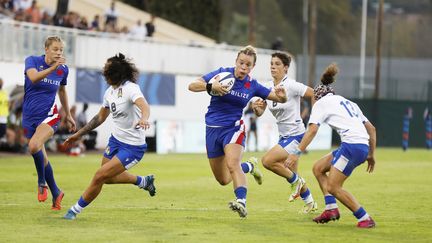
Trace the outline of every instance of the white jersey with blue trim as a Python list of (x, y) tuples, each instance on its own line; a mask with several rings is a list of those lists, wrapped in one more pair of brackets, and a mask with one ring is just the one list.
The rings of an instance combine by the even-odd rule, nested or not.
[(132, 145), (142, 145), (146, 143), (144, 129), (135, 127), (141, 118), (141, 110), (133, 103), (139, 98), (144, 97), (138, 85), (129, 81), (127, 81), (115, 89), (111, 85), (106, 91), (104, 95), (103, 104), (104, 107), (110, 109), (115, 127), (112, 130), (112, 135), (118, 140), (124, 143)]
[(353, 144), (369, 144), (369, 136), (364, 125), (368, 120), (363, 114), (357, 104), (339, 95), (327, 94), (327, 95), (318, 100), (314, 105), (310, 116), (309, 123), (318, 124), (326, 123), (335, 130), (340, 136), (342, 142)]
[[(274, 101), (267, 100), (267, 105), (270, 111), (276, 119), (278, 127), (279, 135), (283, 137), (290, 136), (295, 136), (305, 133), (305, 128), (301, 117), (300, 110), (300, 98), (303, 97), (307, 89), (307, 86), (285, 76), (279, 85), (285, 88), (287, 97), (287, 102), (283, 103), (279, 103)], [(273, 81), (268, 86), (273, 88)]]

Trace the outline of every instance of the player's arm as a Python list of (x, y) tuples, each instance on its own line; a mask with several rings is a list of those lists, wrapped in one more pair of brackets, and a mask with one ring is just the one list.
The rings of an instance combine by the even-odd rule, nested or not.
[(318, 131), (319, 127), (319, 125), (310, 122), (307, 130), (305, 134), (300, 143), (293, 153), (289, 155), (287, 160), (285, 162), (285, 167), (290, 168), (298, 161), (300, 155), (306, 150), (307, 146), (311, 143), (313, 139), (316, 135)]
[(260, 116), (263, 114), (267, 106), (267, 104), (265, 100), (261, 99), (256, 99), (252, 104), (252, 108), (256, 116), (257, 114), (258, 118)]
[(60, 102), (66, 114), (65, 118), (70, 132), (74, 131), (76, 130), (76, 126), (75, 121), (70, 112), (68, 101), (68, 96), (66, 90), (66, 86), (64, 85), (60, 85), (58, 92)]
[(303, 97), (310, 99), (311, 103), (311, 107), (313, 106), (315, 102), (314, 93), (313, 89), (309, 87), (307, 87), (306, 91)]
[(45, 78), (52, 72), (58, 68), (58, 66), (66, 64), (65, 63), (65, 58), (61, 57), (63, 58), (59, 58), (53, 65), (48, 68), (38, 72), (36, 68), (29, 68), (26, 72), (27, 77), (31, 80), (32, 83), (36, 83)]
[(220, 77), (216, 77), (216, 80), (212, 83), (206, 83), (204, 79), (200, 77), (200, 78), (197, 79), (189, 84), (188, 89), (193, 92), (200, 92), (205, 91), (209, 92), (212, 91), (221, 95), (224, 95), (228, 93), (228, 91), (226, 87), (222, 86), (219, 82)]
[(364, 125), (370, 138), (369, 139), (369, 153), (367, 159), (368, 165), (367, 170), (369, 173), (373, 172), (375, 164), (374, 152), (376, 147), (376, 130), (374, 126), (373, 126), (371, 122), (368, 121), (364, 123)]
[(280, 103), (285, 103), (287, 100), (286, 91), (284, 87), (280, 86), (276, 86), (269, 94), (267, 98), (267, 99)]
[(109, 108), (103, 107), (102, 107), (97, 115), (96, 115), (83, 127), (74, 134), (65, 140), (64, 145), (69, 145), (80, 139), (80, 137), (86, 134), (90, 131), (96, 128), (104, 122), (109, 115), (110, 113)]
[(148, 104), (148, 103), (144, 97), (139, 97), (141, 98), (136, 99), (134, 103), (141, 111), (141, 117), (140, 121), (136, 124), (136, 126), (146, 129), (150, 128), (150, 124), (148, 121), (150, 114), (150, 107)]

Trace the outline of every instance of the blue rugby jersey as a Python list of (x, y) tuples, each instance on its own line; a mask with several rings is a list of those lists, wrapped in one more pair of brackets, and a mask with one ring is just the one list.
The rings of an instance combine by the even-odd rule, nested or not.
[(40, 56), (30, 56), (25, 59), (25, 68), (24, 72), (25, 78), (25, 91), (23, 107), (23, 119), (38, 119), (47, 117), (55, 101), (56, 94), (61, 84), (66, 86), (69, 70), (66, 65), (60, 65), (56, 70), (52, 72), (45, 78), (34, 84), (28, 77), (26, 73), (28, 69), (35, 68), (38, 72), (50, 67), (45, 61), (45, 55)]
[[(230, 91), (225, 96), (212, 96), (208, 108), (208, 110), (205, 116), (206, 125), (213, 126), (233, 126), (237, 120), (241, 119), (244, 108), (252, 97), (257, 96), (265, 100), (271, 92), (271, 90), (258, 83), (257, 80), (253, 79), (248, 75), (242, 80), (236, 78), (234, 85)], [(234, 67), (226, 68), (222, 68), (222, 67), (201, 77), (208, 83), (212, 77), (221, 72), (231, 72), (234, 76)]]

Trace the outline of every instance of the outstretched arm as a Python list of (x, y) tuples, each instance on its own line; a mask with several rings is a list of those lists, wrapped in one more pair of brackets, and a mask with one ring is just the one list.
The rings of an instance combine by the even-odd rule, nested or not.
[(68, 145), (72, 144), (78, 140), (79, 140), (81, 136), (86, 134), (100, 125), (104, 122), (110, 113), (109, 109), (107, 108), (102, 107), (97, 115), (94, 116), (87, 124), (74, 134), (65, 140), (64, 145)]
[(256, 116), (257, 114), (258, 118), (260, 116), (263, 114), (267, 106), (267, 104), (265, 100), (258, 98), (260, 99), (258, 99), (252, 103), (252, 108)]
[(141, 110), (141, 118), (136, 125), (136, 127), (140, 127), (146, 130), (150, 128), (150, 124), (148, 121), (150, 114), (150, 107), (144, 97), (140, 98), (139, 98), (134, 102), (137, 107)]
[(375, 164), (374, 152), (376, 147), (376, 130), (372, 123), (368, 121), (369, 122), (364, 123), (364, 125), (370, 138), (369, 139), (369, 153), (367, 159), (368, 164), (367, 171), (368, 172), (370, 173), (373, 172)]
[(280, 103), (285, 103), (287, 100), (286, 92), (285, 88), (280, 86), (276, 86), (270, 93), (267, 98), (267, 99)]
[(310, 123), (306, 132), (299, 145), (294, 153), (289, 155), (288, 158), (285, 163), (285, 167), (289, 168), (297, 162), (300, 155), (306, 150), (307, 146), (311, 143), (313, 139), (316, 135), (319, 128), (318, 124)]

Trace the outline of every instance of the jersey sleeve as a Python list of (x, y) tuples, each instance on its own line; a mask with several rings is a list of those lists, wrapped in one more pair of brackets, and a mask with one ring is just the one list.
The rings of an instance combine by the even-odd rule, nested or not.
[(209, 82), (211, 78), (220, 73), (226, 71), (231, 71), (221, 67), (218, 69), (213, 71), (206, 74), (201, 77), (202, 78), (204, 79), (207, 84)]
[(109, 90), (108, 88), (105, 92), (104, 96), (103, 97), (103, 102), (102, 106), (105, 108), (108, 108), (109, 110), (110, 105), (109, 107), (109, 103), (107, 99), (108, 90)]
[(255, 80), (254, 81), (254, 82), (256, 86), (255, 96), (257, 96), (265, 100), (269, 95), (271, 91), (271, 88), (267, 88), (267, 87), (259, 83)]
[(323, 104), (324, 103), (317, 101), (312, 108), (311, 115), (310, 113), (309, 123), (311, 123), (319, 125), (325, 122), (326, 118), (327, 118), (325, 113), (325, 108)]
[(356, 112), (359, 116), (359, 117), (361, 120), (363, 124), (369, 121), (366, 116), (365, 117), (363, 113), (357, 104), (353, 102), (352, 102), (354, 106), (354, 108), (356, 111)]
[(27, 69), (28, 70), (30, 69), (33, 68), (37, 69), (37, 65), (35, 60), (34, 60), (33, 56), (30, 56), (25, 59), (25, 69), (24, 71), (26, 76)]
[(291, 88), (293, 92), (296, 96), (300, 96), (303, 97), (306, 92), (307, 88), (307, 86), (301, 83), (298, 82), (294, 82), (290, 85), (292, 85)]
[(67, 85), (67, 80), (69, 72), (69, 70), (67, 66), (65, 65), (63, 66), (62, 66), (64, 73), (64, 75), (62, 79), (60, 84), (63, 85)]
[(132, 83), (132, 84), (128, 86), (126, 91), (129, 95), (130, 98), (132, 102), (134, 102), (139, 98), (144, 98), (144, 97), (139, 86), (136, 84)]

